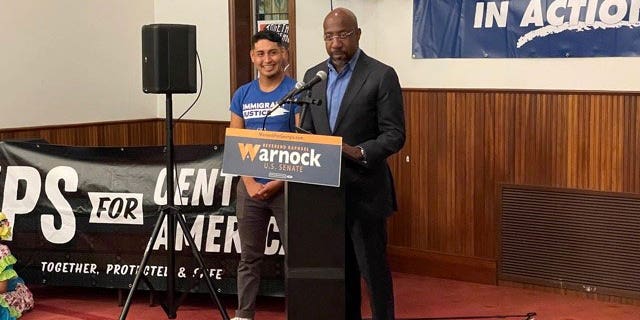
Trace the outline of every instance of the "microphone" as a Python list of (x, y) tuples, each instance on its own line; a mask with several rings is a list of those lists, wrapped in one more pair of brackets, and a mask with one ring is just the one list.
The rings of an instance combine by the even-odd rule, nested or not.
[(327, 79), (327, 75), (326, 72), (321, 70), (317, 72), (315, 76), (307, 83), (303, 85), (295, 95), (310, 89), (318, 83)]
[(315, 76), (307, 83), (300, 81), (296, 83), (295, 87), (282, 98), (278, 101), (275, 107), (271, 110), (270, 110), (268, 114), (272, 113), (276, 109), (280, 106), (286, 103), (293, 97), (305, 91), (309, 90), (318, 83), (327, 79), (327, 73), (321, 70), (317, 72)]
[(279, 100), (277, 102), (275, 107), (269, 111), (269, 114), (276, 110), (279, 106), (283, 105), (288, 100), (299, 93), (301, 88), (304, 87), (305, 83), (301, 81), (300, 81), (295, 84), (294, 88), (289, 91), (286, 95)]
[(285, 96), (278, 100), (276, 104), (273, 108), (268, 111), (264, 117), (263, 126), (263, 131), (266, 123), (266, 118), (281, 106), (289, 101), (293, 97), (305, 91), (310, 89), (318, 83), (324, 80), (326, 80), (327, 76), (326, 72), (321, 70), (317, 72), (315, 76), (307, 83), (300, 81), (296, 83), (293, 89), (288, 92)]

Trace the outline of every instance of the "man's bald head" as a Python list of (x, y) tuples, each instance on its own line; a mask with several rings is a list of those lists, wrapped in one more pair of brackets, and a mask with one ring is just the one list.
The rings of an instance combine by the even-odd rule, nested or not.
[(336, 8), (330, 12), (325, 18), (323, 25), (324, 31), (325, 46), (332, 63), (339, 72), (343, 69), (359, 49), (359, 43), (361, 32), (355, 14), (346, 8)]
[(336, 8), (327, 14), (324, 21), (325, 28), (328, 20), (338, 20), (345, 25), (353, 29), (357, 29), (358, 25), (357, 18), (353, 12), (348, 9), (344, 8)]

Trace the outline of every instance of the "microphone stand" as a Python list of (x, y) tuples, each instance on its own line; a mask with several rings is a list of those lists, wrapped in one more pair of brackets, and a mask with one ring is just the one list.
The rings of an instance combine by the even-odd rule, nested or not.
[(301, 126), (304, 122), (307, 112), (308, 107), (311, 105), (319, 105), (323, 104), (321, 99), (311, 99), (311, 91), (308, 91), (308, 96), (305, 98), (298, 98), (289, 101), (300, 106), (301, 106), (300, 121), (300, 126), (296, 126), (296, 132), (301, 133), (312, 134), (307, 130), (303, 129)]
[(167, 226), (167, 285), (166, 302), (161, 305), (169, 319), (175, 319), (178, 306), (175, 300), (175, 283), (176, 277), (175, 254), (175, 243), (177, 222), (183, 230), (184, 237), (187, 241), (198, 263), (212, 300), (216, 303), (223, 320), (229, 320), (226, 310), (219, 299), (206, 267), (204, 261), (186, 224), (185, 218), (179, 212), (174, 203), (174, 170), (175, 166), (173, 137), (172, 100), (172, 93), (166, 93), (166, 181), (167, 188), (166, 193), (167, 201), (167, 205), (160, 210), (160, 214), (146, 248), (141, 262), (120, 315), (120, 320), (126, 319), (134, 293), (142, 279), (151, 290), (155, 291), (150, 281), (144, 274), (145, 269), (149, 260), (152, 247), (156, 240), (166, 216)]

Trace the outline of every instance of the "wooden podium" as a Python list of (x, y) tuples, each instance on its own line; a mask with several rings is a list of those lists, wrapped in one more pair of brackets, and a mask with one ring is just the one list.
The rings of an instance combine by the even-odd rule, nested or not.
[(285, 257), (286, 320), (345, 320), (345, 287), (344, 276), (345, 254), (345, 200), (343, 188), (288, 182), (285, 188), (285, 201), (287, 205), (285, 221), (288, 242)]
[(345, 254), (345, 200), (344, 189), (339, 187), (342, 155), (342, 137), (280, 132), (275, 132), (228, 128), (226, 132), (223, 165), (223, 173), (283, 180), (286, 181), (285, 190), (285, 226), (279, 226), (287, 235), (287, 251), (285, 255), (285, 279), (286, 311), (288, 320), (345, 320), (345, 287), (344, 276)]

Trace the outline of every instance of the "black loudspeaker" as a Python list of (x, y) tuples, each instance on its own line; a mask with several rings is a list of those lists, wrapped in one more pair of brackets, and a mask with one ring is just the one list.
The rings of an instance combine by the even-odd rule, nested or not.
[(196, 25), (168, 24), (152, 24), (142, 26), (142, 64), (143, 92), (148, 93), (197, 93), (196, 52)]

